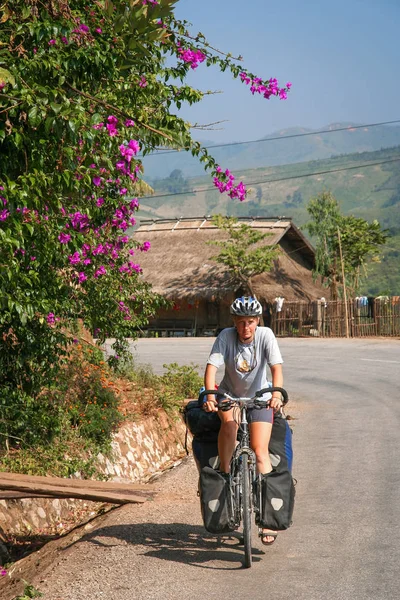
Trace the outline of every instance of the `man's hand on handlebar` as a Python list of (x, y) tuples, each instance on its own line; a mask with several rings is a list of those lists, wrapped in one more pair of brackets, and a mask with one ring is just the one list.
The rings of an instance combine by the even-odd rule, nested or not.
[(203, 409), (207, 412), (217, 412), (218, 410), (218, 403), (215, 396), (209, 395), (208, 397), (207, 395), (207, 400), (203, 405)]
[(269, 406), (270, 408), (274, 409), (275, 412), (277, 412), (282, 409), (283, 405), (281, 398), (273, 397), (270, 399)]

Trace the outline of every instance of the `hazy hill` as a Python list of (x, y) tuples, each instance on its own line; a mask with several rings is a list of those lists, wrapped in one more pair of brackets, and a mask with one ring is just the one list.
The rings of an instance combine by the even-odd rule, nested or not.
[(162, 181), (159, 188), (155, 185), (155, 197), (158, 193), (163, 197), (143, 198), (140, 204), (147, 216), (162, 217), (197, 216), (220, 213), (239, 216), (292, 217), (296, 225), (301, 226), (308, 220), (306, 205), (310, 198), (315, 196), (325, 189), (331, 190), (340, 203), (343, 213), (362, 217), (370, 221), (377, 218), (382, 225), (390, 230), (392, 236), (384, 249), (382, 263), (372, 265), (370, 275), (363, 291), (377, 295), (384, 293), (400, 295), (400, 146), (372, 152), (367, 152), (338, 156), (334, 158), (259, 168), (237, 170), (235, 174), (251, 188), (249, 199), (243, 203), (231, 200), (214, 188), (210, 177), (205, 176), (184, 180), (185, 189), (183, 193), (164, 196), (166, 189)]
[[(220, 147), (206, 141), (201, 142), (206, 146), (210, 146), (210, 152), (221, 166), (233, 170), (248, 169), (322, 159), (337, 155), (379, 150), (400, 144), (400, 126), (381, 126), (366, 128), (354, 129), (356, 123), (335, 123), (322, 128), (330, 133), (314, 135), (315, 130), (300, 128), (294, 128), (277, 131), (250, 144), (227, 145)], [(164, 152), (143, 158), (146, 179), (151, 181), (157, 178), (165, 178), (175, 169), (180, 169), (185, 177), (197, 177), (205, 173), (201, 164), (187, 152)], [(308, 134), (302, 137), (286, 137), (300, 134)], [(339, 130), (345, 128), (344, 132)]]

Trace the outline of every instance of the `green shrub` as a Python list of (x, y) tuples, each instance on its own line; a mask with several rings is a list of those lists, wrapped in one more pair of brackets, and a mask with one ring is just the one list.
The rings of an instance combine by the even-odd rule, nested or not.
[(161, 378), (162, 384), (162, 394), (160, 398), (161, 404), (166, 410), (174, 410), (179, 409), (182, 405), (182, 401), (187, 398), (197, 398), (200, 389), (203, 384), (203, 380), (199, 375), (197, 371), (199, 365), (192, 365), (180, 366), (176, 363), (171, 363), (162, 365), (167, 370)]

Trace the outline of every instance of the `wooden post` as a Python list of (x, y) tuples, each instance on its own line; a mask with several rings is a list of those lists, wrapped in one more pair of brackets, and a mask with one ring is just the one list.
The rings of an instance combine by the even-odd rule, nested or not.
[(343, 287), (343, 291), (345, 306), (345, 311), (346, 333), (346, 338), (349, 338), (349, 328), (348, 315), (347, 296), (344, 267), (344, 263), (343, 259), (341, 242), (340, 231), (339, 227), (337, 228), (338, 236), (339, 248), (341, 264), (342, 276)]

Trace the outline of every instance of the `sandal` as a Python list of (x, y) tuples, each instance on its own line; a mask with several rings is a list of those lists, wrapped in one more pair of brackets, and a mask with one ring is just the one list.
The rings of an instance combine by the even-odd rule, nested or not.
[[(274, 543), (277, 537), (278, 533), (279, 532), (268, 530), (264, 530), (260, 528), (259, 531), (259, 536), (263, 545), (270, 546)], [(263, 539), (267, 537), (271, 537), (273, 538), (270, 542)]]

